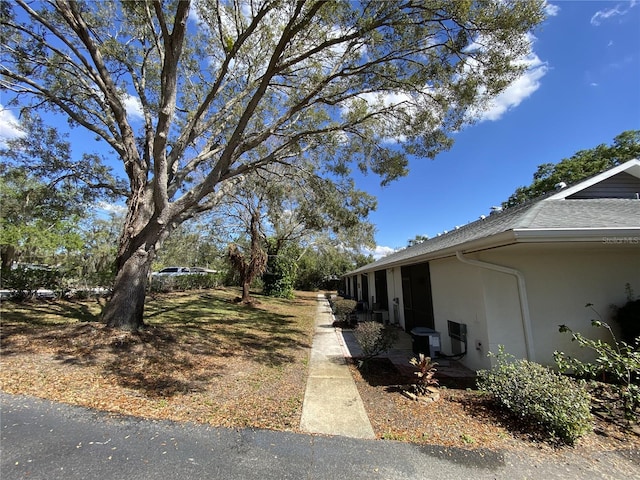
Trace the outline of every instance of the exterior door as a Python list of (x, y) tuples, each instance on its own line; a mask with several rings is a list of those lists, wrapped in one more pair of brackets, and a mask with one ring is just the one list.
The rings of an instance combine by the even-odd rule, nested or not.
[(401, 268), (403, 301), (404, 305), (405, 330), (409, 332), (415, 327), (427, 327), (433, 329), (435, 325), (434, 320), (429, 266), (428, 262), (419, 264), (407, 266)]
[(379, 270), (374, 273), (375, 285), (375, 301), (379, 310), (389, 310), (389, 303), (387, 285), (387, 279), (386, 270)]
[(368, 275), (366, 274), (362, 274), (361, 276), (362, 292), (362, 296), (361, 300), (368, 303), (370, 302), (369, 293)]

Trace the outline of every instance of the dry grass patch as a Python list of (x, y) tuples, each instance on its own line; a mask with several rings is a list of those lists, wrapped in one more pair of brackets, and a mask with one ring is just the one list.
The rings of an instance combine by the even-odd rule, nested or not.
[[(104, 329), (98, 321), (101, 306), (95, 302), (59, 302), (26, 304), (2, 303), (0, 389), (8, 393), (23, 394), (119, 413), (151, 418), (201, 422), (215, 426), (264, 428), (295, 431), (299, 429), (317, 301), (315, 293), (301, 293), (292, 301), (256, 296), (257, 302), (250, 306), (234, 303), (238, 291), (227, 289), (196, 293), (178, 293), (148, 298), (146, 310), (147, 331), (135, 334)], [(521, 430), (517, 422), (494, 407), (484, 394), (441, 379), (441, 400), (426, 405), (406, 398), (394, 386), (411, 383), (416, 377), (406, 377), (385, 359), (373, 359), (366, 371), (350, 367), (367, 412), (378, 438), (405, 441), (451, 448), (521, 452), (529, 458), (538, 457), (541, 464), (550, 460), (564, 463), (571, 455), (588, 464), (603, 452), (614, 451), (637, 462), (640, 446), (638, 430), (625, 430), (603, 418), (595, 417), (595, 431), (579, 440), (575, 447), (556, 449)]]
[(238, 291), (226, 289), (206, 292), (172, 294), (148, 299), (145, 318), (148, 328), (139, 334), (105, 329), (98, 321), (101, 307), (97, 302), (59, 302), (26, 304), (2, 303), (2, 315), (0, 388), (8, 393), (33, 395), (58, 401), (126, 414), (155, 418), (196, 421), (218, 426), (237, 427), (247, 426), (295, 430), (299, 426), (315, 314), (316, 294), (299, 294), (293, 301), (257, 297), (259, 301), (250, 306), (233, 303)]

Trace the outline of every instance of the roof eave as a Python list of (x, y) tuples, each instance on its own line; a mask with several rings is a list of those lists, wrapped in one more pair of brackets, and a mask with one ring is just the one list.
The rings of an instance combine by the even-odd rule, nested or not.
[(631, 245), (640, 245), (640, 227), (609, 227), (605, 228), (554, 228), (532, 229), (514, 229), (439, 250), (381, 265), (375, 265), (370, 268), (364, 266), (346, 274), (348, 276), (415, 264), (448, 257), (455, 256), (456, 252), (471, 253), (478, 251), (501, 247), (517, 243), (586, 242), (607, 244), (614, 243), (627, 243)]
[(379, 270), (405, 266), (451, 256), (455, 256), (457, 251), (461, 251), (468, 253), (481, 250), (509, 245), (517, 241), (513, 230), (510, 230), (464, 243), (427, 253), (404, 259), (387, 263), (382, 265), (373, 265), (369, 269), (366, 265), (344, 275), (346, 276), (370, 272)]

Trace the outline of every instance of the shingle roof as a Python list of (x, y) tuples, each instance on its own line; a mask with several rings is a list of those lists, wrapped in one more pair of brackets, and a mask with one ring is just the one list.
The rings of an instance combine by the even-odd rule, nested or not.
[(388, 264), (401, 263), (405, 260), (425, 255), (483, 238), (521, 227), (521, 220), (535, 205), (534, 202), (511, 208), (501, 212), (494, 213), (486, 217), (456, 229), (423, 242), (388, 255), (351, 273), (355, 273), (361, 271), (378, 269)]
[(502, 233), (515, 230), (527, 231), (559, 229), (568, 230), (621, 228), (640, 229), (640, 200), (635, 199), (606, 198), (569, 200), (565, 199), (555, 199), (559, 196), (554, 192), (516, 207), (493, 213), (486, 217), (421, 243), (396, 252), (355, 270), (350, 273), (378, 270), (392, 264), (402, 264), (416, 257), (430, 257), (437, 256), (438, 252), (467, 244), (475, 240), (486, 239)]
[(615, 228), (626, 227), (631, 228), (636, 227), (640, 228), (640, 201), (635, 199), (608, 199), (553, 200), (549, 199), (538, 204), (522, 228), (536, 229), (549, 228)]

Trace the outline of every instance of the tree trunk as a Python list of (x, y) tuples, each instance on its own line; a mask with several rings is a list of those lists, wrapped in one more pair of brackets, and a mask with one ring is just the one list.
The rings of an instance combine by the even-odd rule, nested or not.
[(251, 301), (250, 292), (250, 282), (246, 281), (242, 281), (242, 295), (241, 302), (244, 303), (248, 303)]
[(147, 284), (152, 263), (157, 250), (169, 234), (170, 230), (165, 227), (153, 217), (149, 219), (142, 213), (145, 209), (141, 202), (138, 209), (131, 207), (121, 235), (116, 263), (117, 273), (111, 298), (105, 307), (103, 319), (107, 327), (131, 331), (137, 331), (145, 327), (143, 318)]
[(143, 319), (147, 283), (153, 256), (147, 251), (140, 249), (123, 262), (116, 276), (112, 297), (105, 307), (103, 318), (107, 327), (131, 331), (138, 331), (145, 327)]
[(16, 250), (14, 245), (3, 245), (0, 247), (1, 261), (1, 270), (9, 270), (14, 262)]

